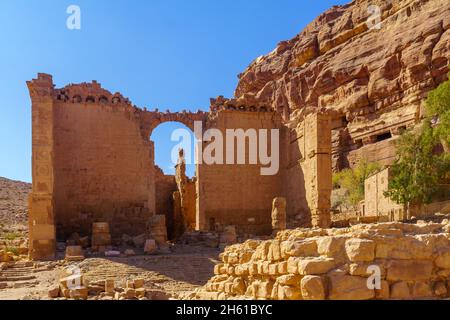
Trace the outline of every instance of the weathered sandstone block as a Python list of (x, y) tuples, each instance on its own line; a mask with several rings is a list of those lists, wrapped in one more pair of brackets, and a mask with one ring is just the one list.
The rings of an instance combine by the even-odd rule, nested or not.
[(406, 260), (411, 259), (430, 259), (432, 254), (432, 248), (428, 246), (424, 243), (419, 240), (409, 236), (397, 239), (389, 238), (377, 239), (376, 252), (376, 258), (402, 259)]
[(334, 259), (330, 258), (310, 258), (308, 259), (300, 259), (298, 266), (298, 272), (302, 275), (317, 275), (324, 274), (328, 272), (332, 269), (336, 267), (336, 263)]
[(330, 281), (330, 290), (329, 299), (334, 300), (364, 300), (373, 299), (375, 296), (375, 291), (368, 289), (367, 283), (367, 279), (365, 278), (353, 276), (347, 276), (333, 276), (329, 277)]
[(407, 299), (411, 298), (411, 294), (410, 289), (407, 282), (401, 281), (403, 282), (398, 282), (393, 284), (391, 287), (390, 292), (391, 290), (391, 298), (396, 299)]
[(359, 239), (350, 239), (346, 241), (345, 246), (347, 255), (350, 261), (357, 262), (357, 261), (362, 262), (369, 262), (374, 260), (375, 254), (375, 242), (371, 240)]
[(447, 250), (439, 253), (435, 261), (436, 266), (443, 269), (450, 269), (450, 249)]
[(156, 241), (152, 239), (148, 239), (150, 240), (146, 240), (144, 248), (144, 252), (147, 254), (152, 254), (156, 253), (158, 249), (157, 246)]
[(294, 257), (309, 257), (318, 255), (317, 242), (314, 240), (307, 239), (302, 241), (285, 241), (281, 242), (281, 254), (283, 258)]
[(286, 199), (284, 198), (278, 197), (273, 200), (272, 209), (272, 228), (274, 232), (276, 232), (287, 229), (286, 228)]
[(387, 271), (387, 277), (386, 277), (388, 281), (404, 281), (425, 280), (429, 279), (431, 276), (433, 268), (433, 265), (431, 261), (417, 261), (407, 260), (409, 261), (401, 260), (393, 260), (388, 264)]
[(431, 283), (427, 281), (419, 281), (415, 283), (412, 288), (412, 296), (415, 298), (422, 298), (431, 297), (433, 296), (433, 292), (431, 287)]
[(308, 275), (304, 277), (303, 277), (301, 281), (301, 290), (302, 296), (304, 300), (323, 300), (326, 298), (326, 294), (325, 287), (322, 277), (318, 276), (314, 276)]
[(321, 255), (325, 255), (329, 257), (338, 257), (344, 255), (345, 255), (345, 243), (347, 239), (347, 237), (343, 236), (338, 236), (334, 237), (328, 236), (330, 237), (323, 237), (318, 239), (317, 241), (318, 249), (318, 253)]

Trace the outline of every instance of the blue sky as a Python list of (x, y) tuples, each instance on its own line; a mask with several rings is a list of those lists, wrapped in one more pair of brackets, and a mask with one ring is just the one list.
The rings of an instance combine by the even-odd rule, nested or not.
[[(210, 97), (221, 95), (231, 97), (237, 84), (237, 76), (256, 58), (273, 50), (279, 41), (292, 38), (317, 16), (333, 5), (348, 3), (342, 0), (230, 0), (226, 1), (200, 0), (70, 0), (2, 0), (0, 6), (0, 99), (0, 176), (18, 180), (31, 181), (31, 125), (30, 102), (25, 82), (35, 77), (38, 72), (51, 73), (58, 88), (69, 83), (97, 80), (107, 89), (113, 92), (119, 91), (131, 99), (133, 103), (141, 107), (177, 110), (208, 110)], [(157, 128), (151, 137), (156, 143), (156, 162), (169, 174), (171, 148), (177, 143), (170, 140), (171, 131), (181, 125), (167, 124)], [(66, 29), (67, 7), (74, 4), (81, 8), (81, 30)], [(189, 170), (192, 176), (193, 170), (192, 166)]]

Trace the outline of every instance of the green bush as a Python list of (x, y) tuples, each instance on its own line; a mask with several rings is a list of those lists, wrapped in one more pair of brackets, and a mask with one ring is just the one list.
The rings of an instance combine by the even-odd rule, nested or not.
[(365, 180), (371, 175), (376, 172), (380, 170), (380, 165), (377, 163), (369, 163), (365, 158), (359, 162), (357, 166), (352, 169), (346, 169), (333, 175), (333, 189), (343, 189), (347, 191), (341, 200), (340, 198), (341, 203), (348, 207), (352, 207), (356, 209), (360, 201), (364, 200), (364, 192)]

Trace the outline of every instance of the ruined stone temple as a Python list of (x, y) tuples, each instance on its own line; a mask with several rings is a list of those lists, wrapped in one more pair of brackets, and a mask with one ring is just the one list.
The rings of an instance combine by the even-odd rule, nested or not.
[[(239, 234), (268, 235), (272, 232), (272, 206), (276, 198), (286, 200), (286, 217), (276, 215), (277, 225), (329, 227), (330, 221), (331, 171), (354, 166), (363, 158), (389, 165), (395, 158), (394, 140), (402, 130), (416, 125), (423, 117), (423, 102), (428, 92), (447, 79), (450, 56), (450, 6), (447, 0), (427, 0), (371, 1), (382, 9), (382, 29), (368, 29), (367, 0), (356, 0), (346, 5), (334, 7), (321, 15), (292, 40), (282, 42), (270, 54), (257, 58), (240, 76), (234, 99), (212, 98), (209, 112), (158, 112), (136, 107), (119, 93), (111, 93), (96, 82), (79, 84), (56, 88), (50, 75), (40, 74), (28, 84), (32, 105), (32, 149), (33, 189), (30, 201), (30, 252), (32, 258), (52, 258), (56, 241), (65, 239), (75, 232), (89, 237), (94, 222), (108, 222), (112, 238), (120, 238), (121, 234), (136, 235), (144, 233), (148, 219), (156, 215), (165, 215), (169, 234), (176, 235), (181, 230), (215, 230), (219, 227), (234, 226)], [(194, 179), (186, 177), (182, 160), (177, 166), (175, 176), (166, 176), (154, 163), (155, 147), (149, 136), (159, 124), (169, 121), (180, 122), (193, 130), (195, 121), (201, 121), (203, 130), (216, 129), (223, 132), (227, 129), (279, 129), (280, 169), (276, 175), (261, 176), (262, 163), (240, 165), (198, 164)]]
[[(146, 223), (153, 215), (165, 215), (169, 227), (175, 232), (181, 225), (205, 231), (214, 230), (218, 226), (235, 225), (239, 234), (269, 235), (272, 231), (271, 207), (274, 197), (285, 197), (289, 203), (287, 211), (291, 221), (300, 218), (302, 224), (324, 226), (330, 225), (331, 159), (331, 117), (325, 113), (307, 113), (293, 130), (285, 124), (279, 114), (265, 105), (236, 105), (237, 101), (221, 99), (213, 100), (210, 112), (188, 113), (152, 112), (137, 108), (121, 95), (108, 92), (95, 82), (67, 86), (61, 89), (54, 88), (51, 75), (39, 74), (37, 78), (28, 83), (32, 101), (33, 147), (33, 190), (30, 207), (30, 234), (32, 255), (36, 258), (53, 256), (56, 239), (66, 240), (74, 232), (87, 236), (91, 234), (93, 222), (109, 222), (112, 238), (119, 238), (124, 234), (135, 236), (146, 232)], [(198, 164), (195, 179), (188, 179), (185, 175), (183, 161), (178, 164), (175, 176), (165, 176), (154, 162), (154, 145), (150, 138), (153, 128), (166, 121), (178, 121), (193, 129), (195, 121), (202, 121), (204, 131), (212, 127), (225, 133), (225, 129), (279, 129), (281, 169), (274, 175), (261, 175), (262, 164)]]

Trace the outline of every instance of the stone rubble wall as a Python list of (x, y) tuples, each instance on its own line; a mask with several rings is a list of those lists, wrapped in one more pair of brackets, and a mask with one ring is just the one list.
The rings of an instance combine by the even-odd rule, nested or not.
[[(222, 262), (215, 266), (215, 276), (202, 288), (185, 296), (186, 299), (214, 300), (219, 299), (302, 300), (326, 300), (409, 299), (442, 299), (450, 296), (450, 221), (446, 220), (439, 224), (422, 222), (418, 224), (388, 223), (361, 225), (340, 229), (300, 229), (280, 231), (273, 240), (249, 240), (242, 244), (238, 244), (227, 247), (220, 257)], [(374, 284), (372, 276), (380, 271), (380, 287), (372, 289), (368, 284)]]

